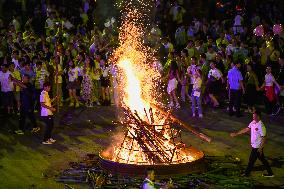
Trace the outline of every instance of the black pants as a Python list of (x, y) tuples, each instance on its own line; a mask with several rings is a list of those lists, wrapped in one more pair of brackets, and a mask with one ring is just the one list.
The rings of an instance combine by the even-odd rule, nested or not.
[(241, 99), (242, 95), (241, 90), (238, 90), (230, 89), (230, 93), (229, 106), (229, 112), (231, 116), (233, 113), (233, 107), (235, 107), (236, 111), (236, 116), (239, 116), (240, 115)]
[(269, 165), (269, 164), (264, 155), (263, 150), (262, 150), (261, 154), (259, 151), (258, 153), (258, 148), (252, 148), (251, 153), (249, 158), (249, 162), (245, 172), (246, 175), (249, 175), (253, 167), (256, 160), (259, 159), (261, 161), (268, 173), (272, 175), (273, 173)]
[(26, 124), (26, 118), (29, 118), (31, 122), (32, 126), (32, 128), (36, 128), (37, 126), (36, 120), (34, 114), (34, 110), (27, 110), (21, 109), (20, 112), (19, 128), (20, 130), (25, 131), (26, 129), (25, 122)]
[(265, 95), (264, 100), (266, 112), (268, 115), (274, 113), (276, 108), (276, 101), (275, 100), (271, 101), (269, 101), (269, 100)]
[(248, 84), (246, 88), (246, 93), (245, 97), (246, 103), (248, 106), (250, 108), (255, 106), (258, 95), (257, 97), (257, 93), (255, 85), (251, 84)]
[(35, 105), (36, 103), (35, 108), (36, 110), (40, 111), (41, 107), (40, 102), (40, 97), (41, 91), (44, 89), (36, 89), (35, 95), (36, 97), (36, 101)]
[(43, 115), (42, 120), (45, 124), (45, 129), (44, 134), (43, 141), (46, 141), (50, 139), (51, 138), (51, 134), (54, 126), (54, 123), (53, 116), (44, 116)]

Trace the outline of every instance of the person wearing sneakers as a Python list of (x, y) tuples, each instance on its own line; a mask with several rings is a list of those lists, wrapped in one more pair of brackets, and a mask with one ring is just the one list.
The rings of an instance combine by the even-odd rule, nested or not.
[(51, 84), (47, 82), (48, 83), (44, 83), (43, 87), (43, 91), (42, 91), (40, 96), (41, 110), (41, 117), (43, 121), (45, 124), (45, 130), (42, 144), (52, 144), (56, 141), (50, 137), (54, 126), (53, 113), (54, 111), (55, 113), (56, 109), (52, 107), (52, 102), (56, 99), (55, 97), (52, 101), (50, 98), (48, 93), (50, 92), (51, 88)]
[(33, 127), (32, 131), (31, 132), (35, 133), (39, 131), (40, 129), (37, 125), (35, 116), (34, 115), (35, 90), (34, 86), (30, 83), (30, 76), (25, 74), (22, 78), (22, 81), (18, 80), (15, 78), (11, 77), (11, 79), (15, 85), (19, 86), (21, 88), (20, 95), (20, 105), (21, 103), (20, 110), (20, 115), (19, 126), (19, 130), (15, 131), (16, 134), (24, 134), (24, 132), (26, 129), (26, 118), (29, 118)]
[(234, 65), (228, 72), (227, 88), (229, 91), (230, 96), (229, 99), (229, 115), (232, 116), (233, 114), (233, 107), (237, 108), (236, 109), (236, 116), (239, 117), (241, 116), (240, 112), (242, 95), (243, 94), (245, 93), (245, 90), (243, 82), (243, 77), (239, 69), (241, 67), (241, 63), (238, 61), (233, 63)]
[(193, 83), (191, 96), (192, 102), (192, 116), (195, 117), (196, 105), (197, 102), (198, 109), (198, 113), (200, 118), (204, 117), (203, 116), (202, 112), (201, 99), (201, 87), (202, 85), (201, 70), (197, 69), (191, 77), (192, 85)]
[(264, 155), (263, 149), (266, 142), (266, 130), (265, 126), (261, 120), (261, 112), (257, 111), (256, 110), (253, 114), (253, 120), (249, 125), (249, 126), (237, 132), (230, 133), (231, 137), (235, 137), (239, 135), (244, 134), (250, 131), (251, 133), (251, 146), (252, 148), (250, 156), (248, 165), (243, 176), (249, 176), (255, 162), (258, 159), (262, 162), (265, 167), (268, 173), (267, 174), (263, 174), (264, 177), (274, 177), (274, 175), (269, 165), (269, 164)]

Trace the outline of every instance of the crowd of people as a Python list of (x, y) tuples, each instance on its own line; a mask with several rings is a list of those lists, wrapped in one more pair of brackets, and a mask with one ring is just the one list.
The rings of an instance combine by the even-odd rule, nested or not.
[[(271, 28), (282, 19), (281, 13), (274, 4), (259, 5), (255, 12), (248, 12), (244, 8), (236, 10), (233, 16), (224, 20), (220, 19), (188, 18), (186, 12), (191, 11), (182, 0), (176, 1), (155, 0), (155, 22), (149, 30), (146, 41), (148, 45), (157, 50), (160, 63), (167, 87), (165, 91), (169, 96), (169, 108), (179, 108), (191, 101), (192, 107), (192, 116), (204, 117), (202, 107), (207, 106), (227, 108), (230, 115), (241, 116), (241, 104), (250, 112), (253, 112), (259, 104), (265, 104), (267, 114), (274, 115), (279, 113), (284, 94), (283, 90), (284, 78), (283, 33), (275, 36)], [(41, 111), (42, 117), (48, 117), (45, 122), (50, 125), (49, 134), (53, 126), (52, 115), (56, 108), (65, 105), (76, 108), (80, 106), (109, 105), (116, 102), (113, 90), (115, 83), (116, 70), (109, 57), (118, 43), (117, 22), (114, 18), (109, 18), (101, 29), (93, 23), (95, 8), (89, 0), (85, 0), (79, 8), (78, 14), (68, 17), (65, 9), (49, 4), (45, 4), (45, 9), (35, 9), (34, 15), (24, 21), (16, 14), (6, 27), (0, 19), (0, 56), (1, 70), (0, 74), (2, 106), (6, 115), (15, 114), (20, 114), (20, 126), (17, 133), (22, 135), (26, 129), (25, 124), (26, 117), (32, 120), (34, 132), (38, 131), (35, 119), (34, 112)], [(266, 32), (264, 36), (259, 37), (253, 34), (253, 29), (262, 23)], [(48, 143), (55, 142), (47, 132), (43, 142)], [(52, 106), (52, 101), (56, 102), (56, 106)]]
[[(211, 106), (214, 108), (227, 106), (226, 101), (229, 101), (228, 106), (229, 115), (235, 114), (238, 118), (242, 115), (240, 110), (241, 105), (245, 105), (246, 111), (253, 113), (258, 105), (265, 104), (266, 113), (273, 116), (278, 114), (283, 104), (283, 86), (284, 82), (283, 69), (283, 47), (284, 43), (283, 38), (283, 33), (274, 33), (272, 27), (280, 22), (283, 18), (276, 5), (270, 2), (265, 4), (261, 3), (252, 11), (245, 10), (246, 4), (243, 7), (237, 6), (233, 16), (225, 15), (223, 19), (215, 19), (209, 20), (205, 19), (193, 18), (189, 23), (185, 16), (187, 11), (190, 11), (182, 1), (174, 1), (172, 5), (169, 1), (156, 1), (156, 11), (159, 16), (155, 18), (160, 28), (165, 28), (163, 35), (159, 27), (152, 29), (152, 32), (162, 36), (162, 45), (159, 50), (164, 73), (168, 73), (168, 84), (167, 91), (170, 97), (170, 102), (169, 106), (179, 108), (181, 103), (185, 102), (187, 98), (192, 102), (192, 116), (196, 116), (196, 106), (198, 110), (199, 117), (203, 117), (202, 108), (202, 104)], [(264, 27), (265, 33), (260, 36), (254, 33), (254, 29), (260, 25)]]

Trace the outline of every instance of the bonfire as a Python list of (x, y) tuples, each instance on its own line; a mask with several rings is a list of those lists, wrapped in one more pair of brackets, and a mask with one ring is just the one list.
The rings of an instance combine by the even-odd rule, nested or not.
[(118, 86), (116, 90), (119, 92), (119, 105), (123, 112), (123, 116), (119, 117), (120, 124), (126, 129), (121, 140), (102, 153), (103, 157), (117, 163), (141, 165), (164, 165), (177, 164), (191, 162), (203, 157), (203, 153), (192, 148), (187, 148), (181, 138), (181, 131), (172, 127), (172, 123), (176, 123), (188, 129), (194, 134), (207, 141), (210, 141), (210, 138), (184, 123), (175, 117), (170, 110), (166, 109), (161, 102), (162, 93), (160, 91), (161, 87), (161, 75), (157, 67), (153, 62), (157, 62), (154, 51), (145, 44), (144, 41), (146, 35), (145, 30), (145, 25), (142, 21), (145, 16), (136, 9), (131, 9), (126, 11), (127, 13), (122, 22), (119, 32), (119, 46), (113, 54), (113, 59), (118, 69)]

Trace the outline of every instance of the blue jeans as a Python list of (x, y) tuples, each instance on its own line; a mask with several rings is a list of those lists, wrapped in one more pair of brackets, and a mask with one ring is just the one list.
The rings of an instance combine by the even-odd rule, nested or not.
[(198, 97), (193, 95), (194, 93), (193, 91), (191, 96), (192, 98), (192, 113), (195, 114), (196, 104), (197, 102), (198, 110), (198, 114), (201, 115), (202, 113), (201, 98), (201, 96)]

